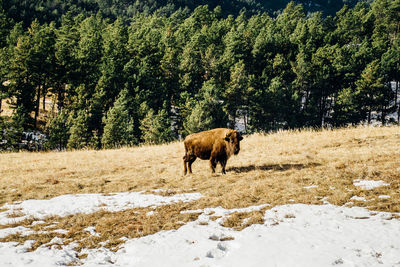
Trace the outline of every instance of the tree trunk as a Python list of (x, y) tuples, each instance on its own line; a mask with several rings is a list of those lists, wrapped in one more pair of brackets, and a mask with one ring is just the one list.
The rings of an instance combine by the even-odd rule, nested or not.
[(43, 98), (42, 103), (43, 109), (45, 112), (45, 106), (46, 94), (47, 93), (43, 92)]
[(45, 110), (45, 103), (47, 91), (46, 85), (47, 87), (46, 83), (44, 83), (42, 88), (43, 94), (42, 92), (43, 98), (43, 103), (42, 101), (43, 110)]
[(324, 127), (324, 126), (325, 120), (324, 122), (325, 113), (326, 99), (325, 97), (321, 97), (320, 106), (320, 126), (323, 127)]
[(231, 129), (235, 129), (236, 123), (236, 114), (237, 110), (235, 110), (233, 116), (233, 120), (232, 124)]
[(66, 89), (66, 85), (64, 84), (62, 85), (56, 85), (60, 88), (57, 88), (58, 95), (57, 98), (57, 105), (58, 107), (56, 108), (60, 109), (63, 108), (64, 104), (65, 94)]
[(307, 90), (306, 95), (306, 97), (303, 109), (303, 114), (305, 114), (307, 110), (309, 100), (309, 96), (310, 92), (311, 91)]
[(37, 89), (37, 96), (36, 105), (34, 121), (34, 129), (37, 130), (37, 122), (39, 114), (40, 97), (40, 93), (41, 91), (40, 84)]
[(395, 98), (395, 105), (396, 109), (398, 105), (397, 100), (398, 102), (398, 83), (396, 80)]
[(371, 107), (369, 107), (368, 114), (368, 125), (370, 125), (371, 119)]
[(399, 85), (399, 81), (396, 81), (396, 97), (395, 95), (396, 99), (396, 106), (398, 109), (398, 116), (397, 120), (399, 124), (400, 121), (400, 105), (397, 104), (398, 94)]
[(251, 104), (247, 103), (246, 113), (244, 119), (245, 129), (246, 134), (247, 132), (248, 125), (249, 109), (249, 105)]

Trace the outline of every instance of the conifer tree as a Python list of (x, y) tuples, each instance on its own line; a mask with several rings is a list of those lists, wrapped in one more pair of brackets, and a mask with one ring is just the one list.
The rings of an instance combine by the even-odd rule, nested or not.
[(91, 147), (91, 134), (88, 125), (89, 117), (86, 110), (78, 110), (77, 115), (69, 118), (69, 121), (71, 121), (71, 125), (69, 131), (69, 136), (68, 143), (67, 147), (73, 149), (78, 149), (87, 148)]
[(160, 109), (156, 115), (153, 109), (149, 109), (146, 115), (142, 121), (141, 119), (140, 125), (140, 129), (142, 132), (142, 139), (145, 143), (154, 144), (158, 144), (173, 141), (173, 133), (171, 127), (171, 123), (168, 114), (165, 109)]
[(359, 107), (360, 112), (366, 116), (368, 124), (372, 123), (371, 122), (371, 118), (372, 112), (381, 112), (382, 125), (384, 122), (386, 109), (388, 104), (393, 99), (393, 95), (391, 90), (384, 82), (384, 77), (382, 77), (380, 68), (379, 63), (376, 59), (368, 65), (362, 73), (360, 79), (356, 82), (357, 88), (357, 99)]
[(45, 131), (47, 136), (47, 146), (51, 149), (56, 149), (61, 150), (66, 148), (69, 137), (68, 115), (64, 108), (60, 110), (52, 117), (51, 117), (47, 123)]
[(224, 94), (224, 111), (229, 115), (230, 127), (233, 128), (235, 127), (237, 115), (238, 110), (243, 107), (244, 101), (244, 97), (248, 88), (248, 74), (246, 73), (244, 61), (240, 59), (231, 69), (231, 78), (228, 84)]
[(19, 144), (21, 143), (23, 131), (26, 124), (25, 120), (25, 116), (23, 116), (23, 112), (17, 110), (10, 118), (6, 116), (0, 116), (0, 150), (14, 150), (19, 151)]
[(226, 116), (222, 109), (222, 102), (217, 98), (218, 92), (217, 85), (213, 79), (204, 83), (198, 97), (199, 99), (184, 122), (184, 126), (186, 134), (189, 134), (214, 128), (222, 127), (226, 127)]
[(134, 134), (134, 122), (132, 118), (129, 113), (129, 104), (131, 100), (126, 89), (123, 89), (114, 104), (103, 118), (104, 130), (101, 141), (103, 146), (107, 148), (119, 147), (126, 145), (131, 145), (137, 142), (136, 138)]
[(121, 20), (117, 20), (108, 26), (103, 34), (103, 45), (102, 62), (100, 66), (101, 75), (96, 86), (96, 91), (99, 95), (103, 111), (106, 112), (112, 105), (125, 83), (125, 78), (124, 67), (128, 60), (128, 54), (126, 46), (128, 35), (126, 27), (123, 24)]

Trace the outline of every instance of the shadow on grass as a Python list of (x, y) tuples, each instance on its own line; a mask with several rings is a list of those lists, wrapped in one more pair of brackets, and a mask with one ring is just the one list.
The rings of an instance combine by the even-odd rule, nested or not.
[(309, 163), (307, 164), (267, 164), (259, 166), (253, 165), (244, 166), (236, 167), (230, 167), (225, 171), (232, 171), (236, 173), (243, 173), (258, 170), (266, 171), (270, 170), (277, 171), (284, 171), (292, 169), (297, 169), (297, 170), (314, 167), (320, 166), (322, 164), (316, 163)]

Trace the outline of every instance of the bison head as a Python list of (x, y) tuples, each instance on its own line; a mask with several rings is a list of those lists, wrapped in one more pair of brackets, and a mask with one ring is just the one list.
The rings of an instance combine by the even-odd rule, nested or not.
[(233, 130), (226, 134), (226, 137), (224, 138), (233, 149), (234, 154), (236, 155), (239, 153), (240, 149), (240, 142), (243, 138), (240, 133), (235, 130)]

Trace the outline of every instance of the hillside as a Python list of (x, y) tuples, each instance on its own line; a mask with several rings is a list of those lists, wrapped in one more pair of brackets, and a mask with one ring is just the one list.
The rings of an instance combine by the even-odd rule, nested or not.
[[(198, 6), (203, 5), (207, 5), (212, 9), (217, 6), (221, 6), (224, 17), (230, 14), (237, 15), (242, 11), (246, 11), (250, 15), (266, 12), (271, 15), (282, 10), (291, 1), (287, 0), (243, 0), (225, 1), (204, 0), (198, 1), (180, 0), (176, 1), (164, 0), (156, 0), (134, 1), (124, 0), (106, 1), (102, 0), (54, 1), (43, 0), (41, 1), (20, 1), (13, 0), (9, 1), (3, 1), (3, 8), (6, 12), (9, 18), (11, 18), (16, 22), (22, 21), (26, 26), (30, 25), (33, 20), (38, 19), (41, 23), (55, 21), (59, 23), (62, 15), (71, 12), (74, 14), (95, 15), (99, 13), (114, 20), (118, 17), (128, 19), (139, 13), (151, 14), (157, 11), (163, 14), (169, 15), (179, 9), (187, 9), (187, 13), (191, 12)], [(353, 7), (358, 0), (342, 0), (338, 1), (320, 0), (297, 0), (296, 3), (304, 5), (306, 12), (322, 11), (326, 15), (333, 15), (346, 4)]]
[[(264, 13), (255, 15), (223, 16), (224, 9), (204, 6), (197, 7), (193, 12), (182, 10), (169, 16), (159, 11), (151, 15), (139, 14), (128, 21), (121, 15), (115, 20), (107, 16), (77, 11), (63, 16), (62, 23), (43, 23), (35, 20), (29, 26), (7, 20), (4, 14), (20, 8), (0, 9), (0, 88), (0, 100), (11, 103), (2, 105), (0, 113), (0, 151), (85, 149), (90, 148), (115, 148), (146, 143), (157, 144), (174, 141), (191, 133), (218, 127), (237, 128), (237, 120), (242, 120), (244, 133), (311, 127), (341, 127), (352, 125), (378, 123), (385, 125), (397, 123), (399, 116), (399, 50), (398, 28), (400, 1), (376, 0), (370, 4), (361, 2), (353, 8), (344, 8), (333, 17), (326, 17), (319, 13), (307, 13), (303, 6), (290, 2), (280, 14), (271, 16)], [(26, 133), (39, 132), (47, 136), (37, 141), (25, 140)], [(29, 19), (35, 18), (36, 14), (29, 14)]]
[[(183, 146), (180, 141), (164, 145), (94, 151), (75, 151), (56, 153), (0, 153), (0, 223), (0, 247), (15, 254), (17, 259), (22, 248), (36, 252), (22, 254), (31, 258), (34, 264), (44, 259), (48, 246), (62, 248), (57, 257), (72, 252), (77, 254), (71, 258), (62, 258), (62, 264), (97, 263), (116, 262), (123, 265), (136, 261), (128, 256), (139, 252), (138, 247), (144, 248), (140, 253), (151, 253), (151, 248), (145, 244), (159, 244), (159, 264), (174, 246), (168, 247), (169, 242), (176, 242), (175, 257), (184, 256), (187, 244), (184, 237), (200, 243), (191, 247), (195, 254), (189, 253), (195, 265), (197, 252), (199, 263), (237, 265), (233, 254), (226, 252), (242, 246), (241, 253), (252, 252), (256, 261), (259, 249), (250, 249), (257, 244), (270, 248), (266, 239), (257, 239), (256, 236), (270, 235), (271, 244), (278, 240), (289, 243), (292, 258), (268, 258), (271, 264), (295, 262), (296, 257), (307, 262), (307, 255), (321, 255), (334, 251), (327, 259), (347, 263), (349, 259), (358, 264), (394, 263), (400, 249), (399, 239), (392, 230), (400, 226), (397, 214), (400, 210), (399, 127), (386, 127), (376, 128), (361, 127), (337, 130), (306, 131), (282, 131), (274, 134), (246, 136), (241, 145), (241, 153), (229, 160), (226, 175), (211, 175), (207, 161), (197, 160), (193, 165), (193, 175), (183, 176)], [(137, 261), (137, 266), (144, 266), (151, 258), (146, 257)], [(320, 256), (312, 266), (327, 264)], [(376, 229), (372, 235), (365, 235), (366, 229)], [(15, 250), (10, 244), (26, 244)], [(218, 248), (205, 251), (218, 241)], [(324, 231), (326, 239), (314, 233)], [(295, 234), (286, 241), (288, 231)], [(308, 246), (300, 246), (302, 239)], [(177, 235), (170, 229), (179, 229)], [(293, 255), (299, 248), (301, 253)], [(347, 248), (336, 244), (346, 244)], [(55, 265), (48, 260), (47, 265)], [(173, 262), (180, 265), (186, 262)], [(173, 266), (172, 261), (166, 266)]]

